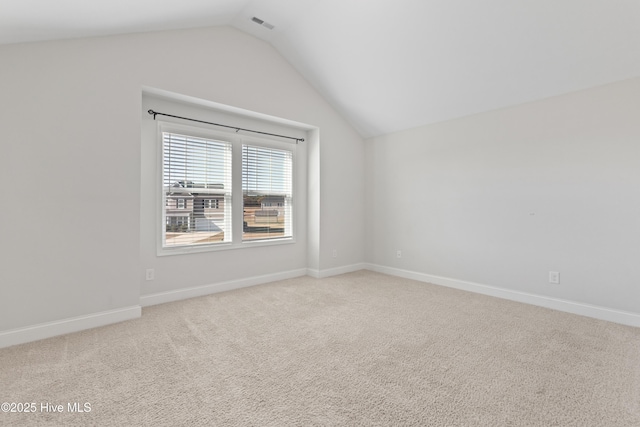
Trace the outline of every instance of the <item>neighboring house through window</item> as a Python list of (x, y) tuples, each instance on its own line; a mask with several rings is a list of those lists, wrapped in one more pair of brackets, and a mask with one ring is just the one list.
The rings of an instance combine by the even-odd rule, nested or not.
[[(163, 214), (167, 219), (163, 234), (163, 247), (186, 247), (200, 245), (213, 245), (231, 241), (232, 220), (230, 207), (231, 203), (231, 156), (232, 148), (229, 142), (193, 135), (169, 132), (162, 132), (163, 150), (162, 172), (163, 180), (162, 184), (165, 201), (176, 200), (175, 204), (166, 202)], [(214, 216), (206, 215), (204, 207), (214, 196), (226, 201), (229, 209)]]

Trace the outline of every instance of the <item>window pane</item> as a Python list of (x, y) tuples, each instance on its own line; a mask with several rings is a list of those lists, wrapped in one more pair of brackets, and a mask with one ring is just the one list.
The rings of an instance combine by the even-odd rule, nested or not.
[(226, 142), (164, 132), (163, 137), (163, 182), (165, 229), (163, 246), (168, 247), (212, 244), (231, 241), (231, 145)]
[(242, 157), (243, 169), (243, 240), (253, 240), (292, 237), (292, 152), (290, 151), (243, 145)]

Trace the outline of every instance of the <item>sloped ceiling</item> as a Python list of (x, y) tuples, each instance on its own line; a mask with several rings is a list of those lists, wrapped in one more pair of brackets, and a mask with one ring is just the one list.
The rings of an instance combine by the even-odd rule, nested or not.
[[(271, 43), (365, 137), (379, 135), (553, 96), (633, 77), (640, 76), (640, 1), (634, 0), (227, 0), (182, 0), (178, 3), (155, 0), (0, 0), (0, 43), (9, 43), (218, 25), (230, 25)], [(252, 21), (255, 16), (274, 26), (271, 30)]]

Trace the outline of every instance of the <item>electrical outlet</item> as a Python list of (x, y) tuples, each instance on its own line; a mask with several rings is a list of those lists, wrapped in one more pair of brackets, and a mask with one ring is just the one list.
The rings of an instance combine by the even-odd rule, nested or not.
[(401, 250), (397, 250), (396, 254), (397, 258), (401, 258), (402, 256), (402, 252)]
[(333, 258), (337, 258), (338, 254), (337, 249), (333, 249), (332, 254)]
[(155, 276), (155, 272), (154, 269), (147, 269), (146, 272), (146, 279), (147, 281), (154, 280)]
[(559, 284), (560, 282), (560, 273), (555, 271), (549, 271), (549, 283), (555, 284)]

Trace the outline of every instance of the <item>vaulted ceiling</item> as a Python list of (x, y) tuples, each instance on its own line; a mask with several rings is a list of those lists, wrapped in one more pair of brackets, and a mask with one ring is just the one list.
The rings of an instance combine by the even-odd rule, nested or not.
[[(271, 43), (365, 137), (388, 133), (553, 96), (633, 77), (640, 76), (640, 0), (248, 0), (181, 0), (177, 2), (158, 0), (0, 0), (0, 40), (2, 44), (206, 26), (230, 25)], [(251, 21), (255, 16), (274, 28)]]

